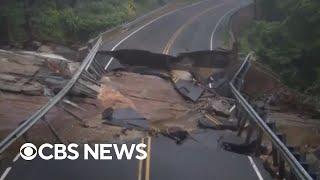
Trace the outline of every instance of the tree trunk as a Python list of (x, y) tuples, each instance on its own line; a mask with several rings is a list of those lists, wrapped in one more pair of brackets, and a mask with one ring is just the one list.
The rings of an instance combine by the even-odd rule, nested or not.
[(11, 28), (10, 19), (9, 21), (9, 16), (5, 13), (3, 12), (7, 12), (8, 4), (9, 4), (8, 0), (0, 0), (1, 1), (0, 6), (0, 40), (0, 44), (3, 45), (9, 45), (12, 40)]
[(11, 41), (10, 26), (8, 18), (8, 16), (3, 16), (1, 17), (0, 18), (1, 18), (0, 22), (3, 22), (0, 25), (0, 45), (8, 45), (10, 42)]
[(31, 18), (31, 11), (30, 7), (29, 0), (24, 0), (24, 5), (25, 21), (24, 27), (26, 34), (27, 38), (26, 41), (26, 45), (25, 43), (26, 48), (28, 48), (32, 45), (33, 39), (32, 29)]

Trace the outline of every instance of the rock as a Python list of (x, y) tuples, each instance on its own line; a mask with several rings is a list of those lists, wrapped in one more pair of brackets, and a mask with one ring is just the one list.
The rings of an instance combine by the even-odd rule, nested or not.
[(64, 86), (67, 82), (67, 80), (62, 77), (58, 76), (49, 76), (43, 79), (43, 83), (47, 85), (46, 86), (50, 87), (57, 86)]
[(44, 45), (40, 46), (37, 50), (37, 52), (46, 53), (53, 53), (53, 49), (49, 46), (47, 45)]
[(68, 63), (68, 67), (70, 74), (74, 74), (78, 69), (80, 67), (80, 63)]
[(14, 61), (14, 59), (1, 58), (0, 61), (1, 66), (0, 67), (0, 73), (5, 74), (3, 73), (8, 73), (20, 75), (27, 76), (33, 76), (38, 71), (40, 67), (36, 66), (37, 65), (27, 64), (21, 64)]
[(67, 58), (68, 59), (72, 59), (72, 60), (77, 58), (77, 53), (76, 51), (69, 48), (65, 46), (59, 45), (55, 47), (53, 51), (56, 54), (62, 55), (62, 56)]
[(21, 85), (17, 85), (16, 83), (12, 83), (4, 81), (0, 81), (0, 89), (4, 91), (14, 92), (15, 93), (20, 93), (22, 88), (21, 89)]
[(16, 53), (20, 53), (19, 54), (24, 56), (28, 55), (28, 57), (34, 60), (37, 60), (39, 64), (40, 63), (41, 63), (48, 60), (51, 61), (61, 62), (66, 61), (64, 62), (70, 63), (71, 61), (67, 59), (60, 55), (51, 53), (40, 53), (33, 51), (20, 51)]
[(8, 74), (0, 74), (0, 79), (1, 81), (14, 82), (16, 81), (16, 77), (12, 75)]
[(33, 41), (32, 44), (32, 48), (37, 49), (42, 45), (41, 42), (37, 41)]
[(4, 73), (0, 74), (0, 90), (2, 90), (17, 93), (22, 93), (30, 95), (42, 95), (43, 93), (43, 86), (39, 83), (36, 81), (30, 81), (30, 78), (16, 74), (15, 75), (9, 74), (2, 74)]
[(121, 93), (110, 86), (106, 85), (102, 85), (98, 97), (99, 100), (101, 100), (102, 104), (106, 107), (120, 108), (129, 107), (135, 108), (135, 107), (132, 101), (121, 94)]
[(89, 52), (89, 50), (87, 46), (79, 48), (76, 56), (77, 56), (75, 60), (76, 61), (81, 61), (86, 57)]
[(190, 72), (186, 71), (178, 70), (171, 70), (172, 79), (179, 79), (184, 80), (191, 81), (193, 78)]
[[(0, 50), (0, 90), (16, 93), (21, 93), (27, 95), (39, 96), (43, 95), (45, 86), (51, 87), (55, 88), (60, 85), (60, 90), (66, 82), (66, 77), (70, 77), (71, 75), (68, 64), (70, 62), (66, 59), (52, 54), (48, 54), (38, 53), (30, 51), (20, 51), (16, 52), (10, 51)], [(56, 75), (56, 79), (47, 80), (52, 77), (52, 73)]]
[(229, 101), (221, 97), (217, 97), (213, 98), (210, 98), (209, 101), (209, 106), (207, 110), (210, 112), (211, 111), (213, 111), (216, 115), (225, 117), (229, 117), (230, 115), (230, 111), (229, 111), (232, 106), (229, 102)]
[(28, 85), (24, 85), (22, 88), (22, 93), (28, 95), (38, 96), (43, 95), (44, 90), (43, 86), (40, 83), (34, 82), (32, 84)]

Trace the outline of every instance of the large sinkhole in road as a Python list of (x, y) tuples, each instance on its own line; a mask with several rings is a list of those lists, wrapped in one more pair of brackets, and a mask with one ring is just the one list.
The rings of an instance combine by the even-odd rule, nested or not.
[(120, 63), (129, 65), (140, 66), (146, 66), (151, 68), (160, 69), (175, 69), (173, 68), (181, 69), (190, 68), (191, 66), (202, 67), (211, 68), (209, 67), (216, 68), (225, 68), (230, 62), (232, 54), (232, 51), (199, 51), (184, 53), (179, 54), (178, 56), (174, 56), (163, 54), (150, 52), (150, 51), (131, 49), (123, 49), (115, 51), (99, 51), (98, 55), (108, 55), (113, 57), (120, 61)]
[[(99, 51), (96, 57), (96, 61), (100, 63), (108, 72), (115, 71), (124, 71), (147, 75), (157, 76), (166, 80), (183, 96), (185, 100), (190, 101), (194, 104), (202, 103), (204, 96), (211, 96), (217, 93), (223, 98), (223, 96), (229, 96), (229, 92), (228, 83), (237, 67), (235, 51), (231, 50), (196, 51), (192, 52), (182, 53), (176, 56), (135, 49), (120, 49), (122, 50), (110, 51)], [(144, 86), (148, 89), (148, 86), (160, 86), (162, 85), (149, 81), (145, 81), (141, 84), (136, 84), (131, 81), (126, 81), (125, 86)], [(221, 124), (219, 128), (222, 129), (235, 129), (231, 124)], [(217, 115), (227, 117), (228, 112), (218, 112), (223, 110), (219, 110), (215, 112)], [(105, 114), (108, 115), (113, 112), (110, 108)], [(192, 113), (187, 116), (193, 116), (198, 113)], [(157, 90), (153, 93), (160, 93), (162, 92)], [(173, 96), (180, 96), (178, 95), (170, 94)], [(138, 93), (141, 91), (133, 90)], [(128, 76), (134, 76), (132, 73)], [(220, 106), (219, 101), (217, 106)], [(173, 99), (176, 97), (170, 97)], [(216, 100), (208, 99), (212, 101)]]
[[(108, 66), (108, 71), (120, 70), (129, 71), (136, 73), (158, 76), (167, 80), (171, 81), (176, 90), (186, 99), (194, 102), (195, 103), (199, 103), (198, 99), (207, 91), (210, 95), (210, 90), (216, 92), (223, 97), (229, 97), (229, 89), (228, 83), (239, 65), (236, 58), (236, 54), (234, 50), (227, 50), (199, 51), (183, 53), (176, 56), (158, 53), (154, 53), (149, 51), (133, 49), (120, 49), (122, 50), (110, 51), (99, 51), (99, 52), (96, 58), (99, 62)], [(254, 141), (247, 144), (237, 144), (222, 142), (221, 147), (228, 151), (235, 152), (241, 154), (250, 154), (252, 151), (255, 143)], [(226, 121), (217, 126), (211, 124), (207, 122), (201, 122), (198, 124), (200, 128), (224, 129), (235, 130), (235, 125), (227, 121)], [(188, 81), (192, 81), (200, 84), (201, 88), (186, 86), (185, 90), (177, 83), (177, 79), (182, 79)], [(228, 114), (215, 109), (213, 114), (228, 119)], [(179, 142), (184, 139), (179, 136), (172, 138)], [(193, 116), (197, 113), (192, 113), (188, 116)], [(207, 109), (203, 111), (211, 111)], [(209, 104), (211, 103), (209, 99)]]
[[(210, 50), (182, 53), (177, 56), (173, 56), (165, 54), (155, 53), (149, 51), (134, 49), (120, 49), (122, 50), (110, 51), (99, 51), (96, 57), (97, 61), (104, 66), (108, 65), (107, 71), (111, 71), (121, 67), (128, 71), (139, 73), (154, 75), (157, 75), (163, 78), (172, 78), (174, 72), (179, 71), (184, 71), (190, 73), (195, 80), (204, 84), (208, 84), (210, 80), (214, 83), (217, 90), (224, 95), (228, 95), (223, 91), (226, 91), (226, 83), (234, 72), (237, 64), (234, 60), (236, 56), (234, 50), (216, 50), (210, 51)], [(112, 60), (116, 62), (109, 63), (111, 56)]]

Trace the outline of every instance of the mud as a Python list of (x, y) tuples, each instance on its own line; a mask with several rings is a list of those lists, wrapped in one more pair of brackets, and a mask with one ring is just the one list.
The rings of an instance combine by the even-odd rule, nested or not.
[(119, 72), (115, 74), (113, 73), (108, 74), (108, 78), (103, 80), (103, 86), (99, 95), (99, 98), (105, 107), (131, 107), (138, 111), (142, 115), (148, 119), (152, 121), (167, 119), (172, 119), (182, 114), (184, 110), (188, 110), (188, 105), (185, 101), (176, 91), (171, 84), (167, 81), (155, 76), (145, 75), (127, 72)]

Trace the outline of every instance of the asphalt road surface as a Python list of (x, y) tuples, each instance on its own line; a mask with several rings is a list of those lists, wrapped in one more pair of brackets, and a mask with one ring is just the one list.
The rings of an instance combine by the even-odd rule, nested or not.
[[(52, 160), (48, 161), (37, 158), (31, 161), (26, 161), (21, 158), (16, 159), (5, 179), (12, 180), (20, 179), (27, 180), (45, 179), (48, 180), (68, 180), (72, 179), (83, 180), (93, 179), (98, 180), (108, 179), (113, 180), (161, 180), (165, 179), (172, 180), (192, 180), (196, 179), (203, 180), (237, 180), (241, 179), (250, 180), (266, 180), (271, 179), (268, 173), (263, 167), (260, 159), (225, 151), (219, 147), (218, 139), (224, 132), (208, 130), (209, 131), (202, 130), (199, 132), (192, 134), (192, 138), (187, 139), (186, 141), (179, 145), (169, 138), (163, 136), (148, 138), (144, 138), (143, 142), (149, 145), (148, 157), (145, 161), (131, 160), (81, 160), (81, 158), (73, 161), (69, 160)], [(141, 139), (136, 141), (127, 143), (128, 145), (141, 142)]]
[(237, 0), (204, 0), (190, 5), (189, 5), (163, 15), (163, 16), (157, 18), (152, 21), (125, 34), (112, 42), (103, 45), (101, 49), (107, 50), (124, 49), (135, 49), (146, 50), (158, 53), (164, 53), (173, 55), (184, 52), (202, 50), (210, 50), (212, 35), (216, 25), (223, 16), (231, 10), (240, 6), (245, 1)]
[[(30, 161), (26, 161), (18, 157), (14, 159), (11, 168), (7, 169), (1, 177), (0, 180), (6, 179), (11, 180), (21, 179), (25, 180), (48, 179), (73, 179), (86, 180), (90, 179), (98, 180), (102, 179), (119, 180), (147, 180), (151, 179), (168, 180), (190, 180), (194, 179), (205, 180), (239, 179), (256, 180), (271, 179), (267, 172), (263, 167), (260, 160), (252, 157), (237, 154), (225, 151), (219, 148), (217, 141), (222, 132), (209, 131), (211, 132), (203, 132), (193, 135), (193, 139), (189, 139), (181, 145), (177, 145), (170, 139), (164, 137), (144, 138), (145, 143), (149, 144), (149, 155), (147, 160), (142, 162), (137, 160), (114, 160), (110, 161), (84, 160), (78, 160), (48, 161), (37, 159)], [(101, 49), (107, 50), (126, 49), (134, 49), (147, 50), (158, 53), (163, 53), (173, 55), (184, 52), (203, 50), (209, 50), (213, 47), (218, 46), (212, 44), (212, 34), (217, 24), (225, 14), (240, 6), (242, 0), (204, 0), (168, 13), (160, 17), (154, 19), (141, 26), (124, 33), (112, 41), (102, 45)]]

